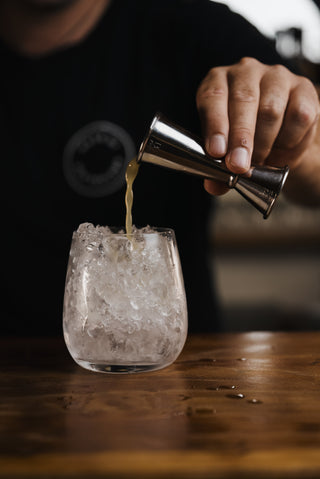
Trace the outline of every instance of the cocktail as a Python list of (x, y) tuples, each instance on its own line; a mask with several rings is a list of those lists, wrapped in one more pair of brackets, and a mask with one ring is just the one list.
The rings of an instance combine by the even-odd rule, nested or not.
[(187, 307), (183, 279), (178, 251), (173, 230), (147, 227), (142, 229), (133, 228), (132, 235), (84, 222), (73, 235), (65, 287), (63, 325), (65, 341), (71, 355), (76, 362), (83, 367), (94, 371), (114, 373), (129, 373), (159, 369), (169, 365), (178, 357), (185, 343), (187, 332)]

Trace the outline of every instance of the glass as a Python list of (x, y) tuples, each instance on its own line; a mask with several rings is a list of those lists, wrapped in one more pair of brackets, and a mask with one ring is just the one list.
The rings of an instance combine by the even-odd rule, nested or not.
[(73, 235), (67, 272), (64, 301), (63, 326), (66, 345), (73, 359), (81, 366), (90, 370), (111, 373), (130, 373), (160, 369), (172, 363), (182, 351), (187, 335), (187, 307), (182, 272), (174, 231), (170, 229), (157, 229), (144, 228), (129, 236), (124, 233), (115, 233), (106, 227), (95, 227), (88, 223), (80, 226)]

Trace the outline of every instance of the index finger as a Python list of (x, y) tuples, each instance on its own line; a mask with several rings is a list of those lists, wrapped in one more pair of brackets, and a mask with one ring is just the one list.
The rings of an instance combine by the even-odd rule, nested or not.
[(228, 108), (228, 87), (226, 69), (222, 67), (210, 69), (208, 74), (202, 82), (198, 90), (196, 100), (199, 114), (205, 139), (205, 146), (208, 153), (215, 157), (221, 157), (225, 155), (227, 150), (227, 141), (229, 129)]
[(251, 61), (246, 64), (244, 59), (238, 66), (229, 71), (228, 75), (229, 93), (228, 109), (230, 129), (228, 143), (228, 153), (225, 159), (227, 167), (231, 169), (234, 173), (244, 173), (249, 169), (253, 150), (255, 133), (260, 96), (260, 87), (261, 73), (259, 68), (255, 65), (255, 61)]

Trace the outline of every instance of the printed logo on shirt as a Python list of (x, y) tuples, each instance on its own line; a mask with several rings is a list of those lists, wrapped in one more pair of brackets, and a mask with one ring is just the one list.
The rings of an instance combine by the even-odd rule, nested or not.
[(105, 121), (96, 121), (85, 126), (76, 132), (70, 139), (66, 145), (63, 155), (63, 170), (65, 178), (69, 186), (78, 194), (82, 196), (96, 198), (107, 196), (117, 191), (125, 185), (125, 173), (128, 162), (135, 156), (136, 152), (134, 143), (130, 136), (123, 128), (116, 124)]

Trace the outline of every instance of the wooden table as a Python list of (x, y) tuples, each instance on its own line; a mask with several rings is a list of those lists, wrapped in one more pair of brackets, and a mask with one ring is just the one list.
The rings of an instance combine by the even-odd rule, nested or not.
[(70, 357), (61, 339), (10, 339), (0, 341), (0, 478), (40, 478), (193, 478), (320, 478), (320, 332), (311, 333), (256, 333), (198, 336), (190, 337), (182, 354), (175, 364), (161, 371), (131, 375), (111, 375), (89, 372), (76, 365)]

